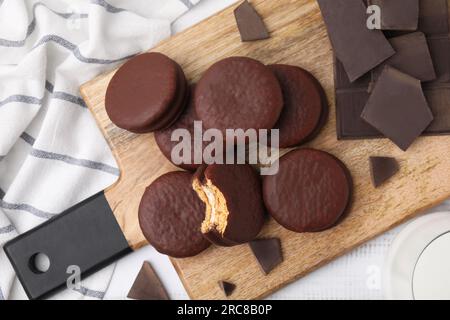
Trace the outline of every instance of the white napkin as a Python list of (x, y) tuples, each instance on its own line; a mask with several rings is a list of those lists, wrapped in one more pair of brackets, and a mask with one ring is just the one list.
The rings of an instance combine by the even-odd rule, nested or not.
[[(30, 229), (114, 183), (119, 175), (118, 167), (105, 141), (79, 93), (79, 86), (99, 74), (113, 68), (125, 59), (135, 54), (149, 49), (163, 39), (171, 36), (171, 23), (201, 0), (40, 0), (0, 0), (0, 249), (5, 242)], [(57, 295), (56, 299), (102, 299), (114, 269), (114, 265), (82, 281), (82, 289), (77, 291), (69, 290)], [(20, 299), (26, 297), (2, 249), (0, 255), (0, 299)]]

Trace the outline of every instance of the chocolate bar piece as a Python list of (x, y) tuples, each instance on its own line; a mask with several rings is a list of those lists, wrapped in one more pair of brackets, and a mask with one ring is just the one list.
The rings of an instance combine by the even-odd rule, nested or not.
[(370, 30), (367, 26), (367, 20), (366, 7), (362, 0), (318, 0), (319, 5), (322, 13), (335, 54), (343, 64), (350, 81), (353, 82), (394, 54), (394, 50), (380, 30)]
[(368, 0), (368, 5), (375, 5), (379, 6), (381, 13), (381, 30), (408, 30), (413, 31), (417, 30), (418, 26), (419, 16), (419, 0)]
[(370, 94), (368, 93), (366, 87), (362, 89), (345, 91), (342, 92), (336, 91), (336, 105), (337, 127), (337, 136), (339, 140), (353, 139), (376, 138), (382, 136), (380, 132), (361, 119), (361, 114), (369, 98)]
[(364, 75), (355, 81), (351, 82), (348, 76), (342, 63), (338, 60), (336, 56), (334, 56), (334, 71), (335, 89), (362, 88), (367, 88), (371, 82), (371, 73), (369, 72)]
[(249, 243), (251, 249), (261, 268), (265, 275), (267, 275), (277, 266), (283, 261), (280, 239), (276, 238), (270, 239), (263, 239), (255, 240)]
[(372, 182), (375, 188), (379, 187), (386, 182), (391, 178), (398, 172), (400, 168), (398, 163), (395, 158), (387, 157), (370, 157), (369, 161), (370, 165), (371, 174)]
[(219, 281), (219, 286), (223, 292), (226, 297), (227, 297), (231, 296), (234, 291), (236, 287), (234, 284), (226, 281)]
[(396, 54), (374, 69), (372, 73), (372, 78), (375, 83), (376, 81), (383, 70), (385, 65), (389, 65), (409, 75), (422, 81), (431, 81), (436, 79), (436, 75), (425, 35), (421, 32), (416, 32), (389, 39), (389, 41), (396, 52)]
[(127, 297), (131, 299), (140, 300), (169, 300), (169, 297), (165, 289), (160, 280), (151, 266), (149, 262), (144, 262), (143, 266), (138, 274), (132, 287), (129, 292)]
[(441, 36), (428, 37), (428, 46), (430, 51), (436, 74), (436, 78), (432, 83), (448, 83), (450, 80), (450, 40), (448, 35)]
[[(364, 139), (383, 138), (382, 134), (362, 119), (361, 114), (370, 95), (364, 89), (356, 92), (349, 91), (347, 92), (337, 92), (336, 96), (337, 130), (337, 135), (339, 140), (359, 139)], [(433, 115), (434, 119), (424, 132), (423, 135), (446, 135), (450, 134), (450, 87), (432, 87), (424, 90), (424, 94)]]
[(420, 0), (419, 11), (419, 30), (428, 35), (441, 35), (449, 33), (448, 10), (448, 5), (447, 0)]
[(362, 118), (392, 141), (401, 149), (405, 151), (409, 148), (416, 138), (420, 136), (433, 120), (433, 115), (428, 105), (421, 86), (420, 80), (416, 79), (387, 65), (379, 78), (367, 103), (361, 115)]
[(252, 5), (248, 1), (244, 1), (243, 3), (236, 8), (234, 12), (239, 31), (243, 42), (248, 41), (262, 40), (270, 37), (269, 33), (262, 19)]
[[(420, 0), (419, 25), (419, 31), (425, 34), (436, 77), (434, 80), (422, 82), (424, 93), (430, 108), (435, 118), (429, 127), (424, 131), (423, 135), (441, 135), (450, 134), (450, 47), (447, 0)], [(337, 132), (338, 139), (352, 139), (375, 138), (384, 137), (381, 133), (363, 120), (360, 116), (370, 96), (367, 92), (372, 84), (371, 79), (376, 80), (377, 76), (374, 72), (381, 72), (378, 69), (365, 75), (353, 83), (349, 79), (340, 61), (335, 58), (335, 78), (336, 98)], [(392, 31), (384, 31), (390, 39), (407, 35), (406, 31)], [(395, 56), (403, 54), (399, 52), (389, 60), (394, 61), (399, 59)], [(414, 54), (411, 50), (409, 55)], [(401, 69), (400, 64), (396, 67)], [(411, 65), (415, 64), (413, 60)], [(420, 65), (420, 61), (416, 63)]]
[(450, 87), (437, 87), (424, 90), (424, 93), (432, 112), (434, 116), (434, 120), (426, 130), (425, 134), (430, 135), (440, 135), (449, 134), (450, 122)]

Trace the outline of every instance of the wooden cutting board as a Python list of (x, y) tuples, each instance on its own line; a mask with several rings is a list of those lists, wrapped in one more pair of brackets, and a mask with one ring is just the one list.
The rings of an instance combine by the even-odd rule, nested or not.
[[(336, 141), (332, 51), (316, 0), (255, 0), (251, 2), (263, 17), (271, 33), (271, 39), (249, 43), (241, 43), (233, 13), (233, 6), (180, 34), (176, 35), (153, 49), (166, 54), (181, 64), (190, 80), (195, 82), (210, 65), (222, 58), (238, 55), (256, 58), (265, 63), (283, 63), (297, 65), (311, 71), (325, 87), (331, 106), (330, 120), (323, 132), (309, 146), (330, 152), (343, 160), (350, 169), (354, 179), (354, 202), (350, 213), (343, 223), (331, 230), (316, 234), (297, 234), (287, 231), (273, 221), (267, 223), (260, 237), (280, 237), (285, 261), (269, 275), (264, 276), (247, 245), (230, 248), (212, 247), (197, 257), (186, 259), (172, 259), (173, 263), (190, 297), (196, 299), (220, 299), (224, 297), (217, 284), (218, 280), (227, 280), (236, 284), (237, 288), (232, 299), (251, 299), (262, 298), (291, 282), (303, 276), (369, 240), (450, 197), (450, 137), (422, 137), (406, 152), (402, 152), (388, 140), (354, 141)], [(147, 244), (138, 226), (138, 206), (145, 187), (162, 174), (177, 169), (164, 158), (157, 148), (152, 134), (135, 135), (115, 127), (108, 118), (104, 106), (104, 98), (107, 86), (114, 72), (110, 72), (97, 78), (82, 86), (81, 92), (117, 159), (122, 173), (119, 182), (106, 191), (106, 196), (125, 235), (132, 247), (136, 249)], [(368, 160), (368, 156), (394, 156), (401, 161), (401, 171), (391, 182), (379, 189), (371, 187)]]

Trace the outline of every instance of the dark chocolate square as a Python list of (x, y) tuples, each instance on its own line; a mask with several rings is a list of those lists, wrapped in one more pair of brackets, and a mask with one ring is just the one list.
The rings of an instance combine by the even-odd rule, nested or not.
[(164, 287), (159, 278), (152, 267), (149, 262), (144, 262), (142, 267), (137, 276), (127, 296), (128, 298), (138, 300), (169, 300), (169, 297)]
[(439, 88), (433, 88), (424, 90), (424, 93), (434, 117), (434, 119), (430, 125), (426, 130), (426, 134), (435, 135), (450, 134), (450, 87), (441, 87)]
[(374, 83), (383, 70), (385, 65), (389, 65), (409, 75), (422, 81), (431, 81), (436, 79), (436, 74), (434, 68), (433, 63), (428, 45), (427, 40), (422, 32), (416, 32), (389, 39), (389, 41), (396, 52), (395, 54), (373, 70), (372, 74)]
[(267, 275), (280, 264), (282, 263), (283, 259), (281, 244), (280, 239), (276, 238), (272, 238), (270, 239), (258, 239), (253, 241), (249, 243), (250, 248), (252, 252), (259, 264), (262, 271)]
[(336, 105), (337, 127), (337, 135), (339, 140), (353, 139), (374, 138), (380, 137), (381, 135), (376, 129), (371, 126), (361, 118), (361, 114), (368, 100), (370, 95), (364, 88), (363, 90), (338, 92), (336, 94)]
[[(339, 140), (362, 139), (382, 138), (384, 136), (361, 118), (361, 114), (369, 97), (367, 92), (359, 90), (355, 92), (336, 92), (337, 136)], [(450, 134), (450, 87), (441, 87), (438, 86), (425, 89), (424, 93), (434, 119), (424, 132), (423, 135), (446, 135)]]
[(334, 72), (335, 88), (337, 89), (358, 88), (362, 88), (366, 87), (370, 84), (371, 80), (371, 72), (367, 73), (352, 83), (348, 77), (348, 76), (342, 63), (338, 60), (336, 56), (334, 56)]
[(235, 9), (234, 13), (238, 28), (243, 42), (249, 41), (253, 41), (266, 39), (270, 37), (269, 33), (261, 17), (254, 8), (248, 1), (245, 1)]
[(408, 30), (413, 31), (417, 30), (418, 26), (419, 16), (419, 0), (368, 0), (368, 5), (378, 5), (381, 11), (381, 30)]
[(228, 297), (232, 295), (232, 294), (235, 290), (236, 289), (236, 285), (232, 283), (225, 281), (219, 281), (219, 283), (218, 283), (220, 288), (226, 297)]
[(432, 82), (437, 83), (442, 83), (450, 81), (450, 41), (448, 35), (440, 37), (432, 37), (428, 38), (428, 44), (433, 62), (436, 75), (436, 79)]
[(447, 0), (420, 0), (419, 9), (419, 30), (428, 35), (441, 35), (449, 33), (448, 10), (448, 5)]
[(421, 86), (420, 80), (416, 79), (389, 66), (386, 66), (375, 85), (361, 116), (365, 121), (375, 128), (392, 141), (401, 149), (405, 151), (409, 148), (416, 138), (420, 136), (433, 120), (433, 115), (428, 105)]
[(372, 183), (375, 188), (379, 187), (386, 182), (396, 174), (397, 174), (400, 169), (400, 166), (398, 162), (395, 158), (387, 157), (370, 157), (369, 161), (370, 163), (370, 167)]
[(378, 30), (370, 30), (367, 26), (367, 21), (366, 6), (362, 0), (318, 0), (319, 5), (322, 13), (335, 54), (342, 63), (351, 82), (353, 82), (365, 74), (395, 53), (394, 50), (387, 40), (382, 31)]
[[(434, 68), (437, 78), (423, 83), (424, 92), (431, 110), (435, 116), (434, 120), (424, 133), (426, 135), (437, 135), (450, 134), (450, 91), (450, 42), (448, 34), (448, 14), (447, 1), (437, 0), (420, 0), (420, 15), (419, 30), (425, 33)], [(364, 92), (369, 90), (371, 71), (353, 83), (349, 80), (341, 62), (335, 58), (336, 113), (337, 117), (337, 135), (339, 139), (354, 139), (383, 137), (379, 132), (359, 117), (370, 95)], [(409, 35), (412, 32), (391, 30), (383, 32), (390, 38)], [(378, 75), (373, 75), (375, 81)]]

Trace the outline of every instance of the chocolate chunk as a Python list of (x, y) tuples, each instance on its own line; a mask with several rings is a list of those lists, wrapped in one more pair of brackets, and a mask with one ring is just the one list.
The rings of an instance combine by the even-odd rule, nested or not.
[(428, 128), (426, 129), (425, 134), (430, 135), (441, 135), (450, 133), (450, 87), (444, 88), (431, 88), (424, 91), (425, 96), (430, 106), (432, 112), (434, 116), (434, 119)]
[[(360, 91), (346, 92), (340, 92), (336, 94), (337, 130), (338, 140), (359, 139), (383, 138), (383, 136), (380, 132), (371, 126), (361, 118), (361, 114), (370, 95), (364, 90)], [(424, 131), (423, 135), (446, 135), (450, 134), (450, 88), (442, 87), (436, 87), (432, 88), (427, 88), (423, 91), (434, 118), (429, 127)]]
[(337, 136), (339, 140), (375, 138), (382, 136), (379, 131), (368, 124), (361, 118), (361, 114), (368, 100), (370, 95), (365, 88), (361, 89), (355, 89), (350, 91), (342, 92), (336, 91), (336, 106)]
[(277, 266), (283, 261), (280, 239), (276, 238), (269, 239), (262, 239), (253, 241), (249, 243), (251, 249), (260, 266), (262, 271), (267, 275)]
[[(339, 140), (380, 138), (384, 136), (380, 132), (364, 121), (360, 116), (370, 96), (368, 92), (370, 77), (366, 76), (353, 83), (345, 82), (346, 75), (340, 62), (336, 59), (335, 64), (336, 99), (337, 135)], [(423, 135), (439, 135), (450, 134), (450, 87), (447, 87), (444, 77), (440, 76), (445, 82), (441, 82), (438, 78), (430, 83), (424, 83), (424, 93), (433, 115), (434, 119), (430, 126), (424, 131)], [(444, 66), (450, 55), (446, 57), (444, 53), (440, 54), (442, 63), (434, 64), (438, 67), (437, 71), (443, 69), (438, 66)], [(434, 43), (434, 38), (430, 43)]]
[(343, 64), (351, 82), (356, 80), (388, 58), (392, 56), (395, 52), (384, 35), (381, 30), (371, 30), (367, 28), (367, 20), (366, 7), (362, 0), (318, 0), (321, 11), (327, 27), (329, 37), (336, 55)]
[[(430, 108), (435, 117), (430, 126), (424, 131), (423, 135), (437, 135), (450, 134), (450, 110), (449, 106), (450, 70), (450, 42), (448, 34), (448, 15), (447, 0), (420, 0), (420, 14), (419, 31), (426, 35), (428, 46), (436, 76), (435, 80), (423, 82), (424, 93)], [(369, 98), (371, 76), (370, 72), (351, 84), (340, 61), (335, 58), (335, 77), (336, 99), (337, 131), (338, 139), (349, 139), (378, 138), (383, 136), (380, 132), (365, 122), (360, 116)], [(391, 36), (405, 36), (404, 31), (384, 31)], [(414, 64), (420, 65), (423, 63), (417, 60)], [(396, 66), (402, 71), (400, 65)], [(392, 59), (400, 54), (399, 52)], [(404, 72), (408, 73), (405, 68)]]
[(369, 72), (352, 83), (349, 78), (341, 61), (338, 60), (336, 56), (334, 56), (334, 74), (335, 88), (337, 89), (360, 88), (364, 88), (365, 91), (371, 81), (371, 73)]
[(260, 178), (257, 172), (249, 165), (209, 165), (211, 166), (199, 168), (193, 179), (192, 186), (198, 196), (206, 205), (204, 220), (201, 226), (201, 231), (206, 239), (215, 244), (221, 246), (232, 246), (242, 244), (254, 240), (262, 229), (264, 223), (265, 209), (263, 204)]
[(406, 151), (418, 136), (429, 126), (433, 119), (433, 116), (429, 108), (422, 89), (420, 81), (387, 65), (379, 78), (361, 116), (367, 122), (394, 142), (402, 150)]
[(438, 83), (448, 83), (450, 80), (450, 41), (448, 35), (444, 35), (438, 37), (428, 38), (428, 46), (430, 51), (436, 74), (436, 79), (430, 83), (425, 84), (427, 85), (432, 85)]
[(381, 30), (407, 30), (414, 31), (418, 28), (419, 14), (419, 0), (368, 0), (368, 5), (376, 5), (380, 7), (381, 11)]
[(392, 177), (398, 172), (400, 168), (398, 163), (395, 158), (385, 157), (370, 157), (369, 162), (370, 162), (370, 166), (372, 182), (376, 189)]
[(376, 82), (376, 81), (383, 70), (385, 65), (389, 65), (409, 75), (422, 81), (430, 81), (435, 79), (436, 75), (425, 35), (421, 32), (416, 32), (389, 39), (389, 41), (397, 53), (374, 69), (372, 73), (373, 81)]
[(270, 37), (269, 33), (261, 17), (254, 8), (248, 1), (245, 1), (235, 9), (234, 13), (239, 31), (241, 36), (242, 41), (250, 41), (261, 40), (266, 39)]
[(447, 0), (420, 0), (419, 13), (419, 30), (423, 32), (428, 35), (441, 35), (449, 33), (448, 10), (448, 5)]
[(229, 282), (225, 281), (219, 281), (219, 285), (225, 296), (227, 297), (231, 296), (234, 291), (236, 287), (237, 286)]
[(132, 287), (129, 292), (127, 296), (128, 298), (138, 300), (170, 300), (168, 295), (163, 285), (152, 267), (149, 262), (144, 262), (142, 267), (137, 276)]

